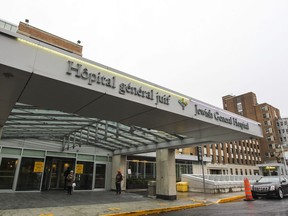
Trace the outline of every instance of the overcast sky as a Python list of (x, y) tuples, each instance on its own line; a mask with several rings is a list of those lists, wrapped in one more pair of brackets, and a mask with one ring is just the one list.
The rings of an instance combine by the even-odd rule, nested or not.
[(282, 0), (225, 0), (221, 1), (215, 0), (105, 0), (51, 0), (47, 1), (35, 0), (9, 0), (1, 2), (1, 9), (0, 18), (18, 25), (21, 20), (29, 19), (31, 25), (75, 42), (81, 40), (83, 47), (83, 56), (92, 60), (146, 80), (216, 106), (222, 108), (222, 97), (229, 94), (238, 95), (252, 91), (257, 95), (258, 103), (266, 102), (280, 110), (282, 117), (288, 117), (288, 0)]

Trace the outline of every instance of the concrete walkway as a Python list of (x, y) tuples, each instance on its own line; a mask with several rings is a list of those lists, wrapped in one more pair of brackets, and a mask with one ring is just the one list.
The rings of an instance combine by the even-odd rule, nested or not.
[(0, 193), (0, 216), (69, 216), (87, 216), (138, 215), (144, 215), (177, 210), (188, 208), (193, 208), (207, 205), (216, 204), (223, 202), (227, 202), (239, 199), (244, 199), (244, 192), (217, 194), (208, 194), (185, 192), (177, 192), (177, 200), (172, 201), (157, 199), (153, 197), (147, 197), (147, 191), (134, 191), (124, 192), (120, 195), (116, 195), (114, 191), (88, 192), (75, 192), (71, 195), (67, 195), (62, 191), (49, 191), (47, 192), (34, 192)]

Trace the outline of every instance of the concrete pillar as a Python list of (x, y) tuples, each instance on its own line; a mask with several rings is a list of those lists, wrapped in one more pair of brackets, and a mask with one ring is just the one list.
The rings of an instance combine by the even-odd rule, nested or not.
[(177, 199), (176, 186), (176, 177), (175, 156), (175, 150), (171, 149), (162, 149), (156, 151), (156, 198), (158, 198), (168, 200), (175, 200)]
[(125, 155), (116, 155), (112, 156), (112, 175), (111, 173), (112, 178), (111, 185), (111, 189), (114, 190), (116, 189), (115, 182), (115, 178), (118, 170), (121, 170), (123, 176), (123, 180), (121, 185), (121, 189), (124, 190), (126, 190), (126, 174), (127, 156)]
[(0, 138), (1, 140), (3, 129), (3, 127), (0, 127)]

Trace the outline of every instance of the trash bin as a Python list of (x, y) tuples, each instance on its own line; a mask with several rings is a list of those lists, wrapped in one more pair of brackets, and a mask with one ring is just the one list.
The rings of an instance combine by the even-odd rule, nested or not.
[(148, 196), (156, 196), (156, 181), (149, 181), (148, 184)]
[(176, 187), (178, 192), (188, 192), (188, 182), (178, 182), (177, 184), (176, 182)]

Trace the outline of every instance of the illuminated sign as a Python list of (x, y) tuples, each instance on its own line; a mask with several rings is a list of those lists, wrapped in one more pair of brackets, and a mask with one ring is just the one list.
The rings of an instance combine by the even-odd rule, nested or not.
[(240, 121), (235, 117), (228, 116), (227, 114), (224, 114), (217, 111), (211, 111), (210, 109), (204, 108), (199, 108), (197, 104), (195, 104), (195, 116), (199, 115), (210, 119), (214, 119), (214, 120), (238, 127), (242, 130), (244, 129), (249, 130), (249, 124), (245, 122), (241, 121)]
[[(109, 77), (104, 75), (100, 72), (96, 72), (96, 73), (91, 72), (86, 68), (82, 69), (82, 65), (80, 64), (74, 64), (74, 62), (70, 61), (68, 61), (68, 69), (66, 73), (68, 75), (72, 75), (72, 73), (75, 73), (75, 77), (86, 81), (88, 85), (101, 85), (110, 88), (115, 89), (116, 87), (116, 78), (115, 76), (111, 76)], [(158, 92), (154, 92), (154, 89), (145, 89), (142, 86), (138, 87), (130, 82), (128, 83), (120, 83), (119, 85), (119, 89), (118, 93), (122, 95), (126, 95), (127, 94), (132, 95), (146, 99), (154, 101), (155, 99), (155, 105), (160, 104), (169, 105), (170, 103), (170, 99), (171, 95), (161, 94)]]
[(277, 168), (274, 166), (266, 166), (265, 169), (268, 170), (275, 170)]

